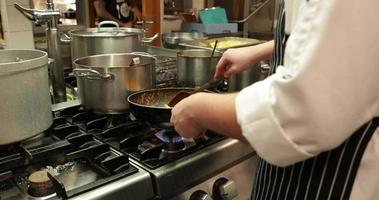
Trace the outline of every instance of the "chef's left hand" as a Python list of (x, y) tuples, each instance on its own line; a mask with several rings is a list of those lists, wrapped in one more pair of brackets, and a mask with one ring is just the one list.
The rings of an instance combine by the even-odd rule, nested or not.
[(175, 126), (175, 130), (182, 136), (186, 138), (195, 138), (199, 136), (204, 132), (205, 128), (201, 126), (201, 125), (198, 121), (198, 110), (201, 105), (201, 93), (197, 93), (190, 96), (184, 99), (177, 104), (172, 108), (171, 119), (171, 123)]

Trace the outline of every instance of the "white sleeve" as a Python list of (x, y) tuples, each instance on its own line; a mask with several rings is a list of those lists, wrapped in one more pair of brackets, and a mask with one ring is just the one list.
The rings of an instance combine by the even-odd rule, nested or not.
[(379, 115), (379, 21), (377, 16), (379, 5), (379, 0), (370, 0), (365, 2), (350, 0), (331, 0), (327, 1), (310, 1), (302, 11), (287, 43), (285, 54), (284, 65), (278, 69), (276, 74), (241, 91), (236, 100), (237, 121), (240, 125), (244, 136), (262, 158), (275, 165), (286, 166), (313, 157), (324, 151), (333, 149), (342, 143), (358, 128), (373, 117)]

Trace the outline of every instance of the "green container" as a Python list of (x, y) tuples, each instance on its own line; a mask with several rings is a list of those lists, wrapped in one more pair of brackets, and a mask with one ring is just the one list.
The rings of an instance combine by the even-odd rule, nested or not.
[(216, 7), (211, 7), (213, 8), (208, 8), (200, 10), (199, 12), (199, 16), (202, 23), (207, 25), (208, 24), (224, 24), (228, 23), (228, 21), (225, 9), (224, 8)]

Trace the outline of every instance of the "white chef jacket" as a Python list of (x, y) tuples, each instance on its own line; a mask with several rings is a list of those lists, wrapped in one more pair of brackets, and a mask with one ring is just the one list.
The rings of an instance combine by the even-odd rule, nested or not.
[[(309, 0), (287, 0), (285, 5), (286, 13), (286, 33), (291, 34), (288, 40), (284, 56), (284, 66), (279, 66), (275, 74), (242, 90), (237, 97), (236, 104), (237, 120), (241, 127), (243, 135), (260, 156), (268, 162), (275, 165), (286, 166), (315, 156), (321, 153), (335, 148), (344, 142), (354, 131), (374, 117), (379, 115), (379, 1), (375, 0), (356, 1), (352, 0)], [(364, 153), (352, 190), (351, 199), (379, 199), (379, 131), (376, 130)]]

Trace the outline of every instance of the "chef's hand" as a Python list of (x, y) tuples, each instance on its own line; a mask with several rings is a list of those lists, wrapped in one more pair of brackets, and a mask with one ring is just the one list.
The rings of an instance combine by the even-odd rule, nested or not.
[(199, 104), (201, 100), (201, 97), (199, 97), (199, 92), (198, 94), (194, 94), (182, 100), (172, 108), (171, 118), (171, 122), (174, 126), (176, 131), (182, 136), (186, 138), (195, 138), (199, 136), (204, 132), (205, 128), (202, 127), (197, 121), (196, 113), (196, 109), (199, 109)]
[(223, 77), (228, 78), (234, 74), (239, 73), (251, 67), (255, 66), (255, 64), (263, 60), (270, 58), (273, 49), (274, 43), (273, 41), (269, 41), (258, 45), (246, 47), (239, 48), (229, 49), (223, 53), (223, 55), (220, 60), (216, 66), (216, 69), (214, 77), (216, 79)]

